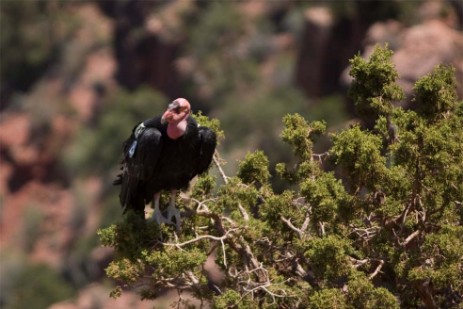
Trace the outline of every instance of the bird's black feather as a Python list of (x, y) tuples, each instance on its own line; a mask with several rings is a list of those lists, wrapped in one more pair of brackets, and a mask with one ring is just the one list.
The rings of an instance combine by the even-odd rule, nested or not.
[[(132, 209), (143, 216), (144, 205), (152, 201), (154, 194), (163, 190), (182, 189), (187, 188), (192, 178), (206, 171), (211, 162), (216, 145), (216, 134), (207, 127), (199, 127), (194, 119), (189, 117), (187, 121), (187, 127), (184, 135), (174, 141), (167, 136), (167, 124), (162, 124), (160, 116), (144, 121), (145, 130), (136, 138), (133, 130), (132, 135), (124, 142), (124, 158), (121, 166), (122, 172), (113, 183), (122, 187), (119, 194), (121, 204), (125, 210)], [(137, 139), (137, 145), (132, 157), (129, 156), (129, 149)]]
[(198, 167), (198, 174), (202, 174), (207, 170), (211, 163), (217, 142), (215, 132), (210, 129), (202, 126), (198, 128), (200, 140), (199, 164)]

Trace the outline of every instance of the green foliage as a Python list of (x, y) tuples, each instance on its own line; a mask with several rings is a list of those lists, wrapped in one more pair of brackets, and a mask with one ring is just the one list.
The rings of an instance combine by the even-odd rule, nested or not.
[(348, 307), (346, 303), (346, 298), (344, 294), (338, 289), (332, 288), (334, 289), (323, 289), (312, 294), (309, 298), (309, 309), (330, 309), (332, 308), (347, 309)]
[(46, 308), (52, 304), (69, 298), (73, 296), (73, 290), (69, 283), (67, 282), (54, 270), (45, 265), (39, 264), (30, 264), (14, 265), (19, 261), (11, 262), (2, 259), (2, 266), (1, 281), (1, 298), (2, 308), (9, 309), (17, 309), (30, 307), (32, 303), (34, 308)]
[(374, 189), (383, 176), (386, 169), (385, 162), (385, 158), (381, 155), (380, 151), (382, 147), (382, 139), (376, 135), (362, 130), (357, 126), (336, 134), (333, 138), (333, 146), (330, 151), (332, 155), (336, 165), (343, 169), (344, 177), (349, 180), (349, 183), (357, 185), (350, 190), (357, 190), (364, 186), (370, 189)]
[(22, 91), (26, 90), (31, 86), (33, 82), (43, 74), (51, 58), (56, 55), (59, 45), (57, 33), (54, 28), (54, 24), (58, 21), (58, 15), (50, 10), (48, 4), (50, 1), (27, 3), (27, 2), (4, 1), (2, 5), (0, 13), (0, 27), (1, 31), (0, 40), (0, 51), (2, 64), (0, 70), (2, 82), (7, 82), (13, 87), (17, 88)]
[(252, 183), (261, 184), (266, 184), (270, 176), (270, 173), (268, 169), (269, 161), (265, 155), (262, 151), (257, 151), (253, 153), (248, 153), (243, 161), (239, 165), (239, 169), (237, 175), (244, 183), (249, 184), (254, 184)]
[(134, 262), (126, 258), (125, 258), (111, 262), (109, 266), (105, 269), (108, 276), (112, 278), (117, 280), (121, 280), (127, 283), (132, 283), (136, 281), (143, 273), (143, 264), (138, 262)]
[(379, 114), (389, 113), (391, 111), (393, 102), (403, 99), (404, 93), (402, 89), (395, 83), (398, 77), (398, 73), (390, 60), (393, 52), (386, 47), (385, 49), (377, 45), (369, 60), (365, 60), (359, 56), (355, 56), (350, 62), (352, 67), (351, 68), (350, 74), (354, 79), (349, 94), (354, 101), (357, 109), (358, 114), (366, 119), (371, 120), (377, 118)]
[(323, 122), (317, 121), (309, 124), (302, 116), (298, 114), (288, 115), (283, 118), (283, 122), (285, 126), (285, 128), (281, 134), (282, 140), (292, 146), (295, 154), (304, 160), (311, 158), (312, 154), (313, 138), (321, 134), (326, 130), (326, 126)]
[[(167, 287), (188, 292), (215, 308), (418, 308), (461, 308), (463, 295), (463, 244), (461, 240), (463, 217), (462, 205), (463, 195), (463, 103), (457, 101), (451, 68), (439, 67), (415, 85), (417, 101), (425, 105), (418, 112), (401, 110), (392, 103), (402, 97), (402, 90), (395, 85), (397, 74), (389, 59), (393, 53), (386, 48), (377, 48), (369, 60), (354, 58), (351, 73), (355, 80), (351, 92), (361, 110), (371, 112), (373, 124), (371, 131), (355, 126), (330, 135), (331, 147), (326, 153), (314, 153), (314, 145), (327, 127), (319, 121), (309, 123), (299, 113), (284, 116), (281, 137), (293, 152), (296, 164), (280, 163), (275, 166), (278, 178), (289, 183), (288, 189), (278, 194), (271, 186), (270, 161), (263, 151), (249, 152), (241, 162), (236, 177), (228, 177), (220, 170), (224, 185), (217, 185), (214, 176), (202, 175), (192, 186), (191, 191), (176, 201), (182, 210), (182, 231), (175, 231), (173, 226), (135, 220), (130, 213), (124, 221), (99, 231), (102, 244), (116, 249), (116, 256), (106, 273), (121, 284), (141, 286), (140, 293), (141, 298), (154, 298)], [(216, 284), (220, 290), (213, 288), (202, 268), (208, 259), (215, 261), (225, 278)], [(398, 137), (389, 138), (389, 121), (397, 126)], [(120, 295), (121, 289), (116, 287), (112, 295)]]
[(339, 211), (338, 207), (342, 205), (347, 198), (347, 195), (340, 180), (336, 179), (332, 173), (326, 173), (316, 178), (308, 178), (303, 182), (301, 184), (301, 194), (312, 207), (312, 215), (315, 221), (328, 222), (333, 222)]
[(396, 309), (400, 308), (399, 304), (395, 296), (391, 292), (384, 288), (380, 287), (375, 287), (372, 282), (367, 279), (364, 275), (356, 275), (353, 279), (349, 281), (348, 300), (347, 302), (351, 304), (350, 308), (367, 309), (372, 309), (376, 308), (380, 309)]
[(245, 302), (242, 302), (241, 295), (237, 292), (232, 290), (228, 290), (222, 295), (214, 297), (213, 306), (213, 308), (218, 309), (224, 309), (232, 307), (241, 308), (247, 308), (251, 305), (250, 304)]
[(427, 118), (432, 118), (443, 117), (445, 113), (452, 111), (455, 109), (457, 101), (455, 70), (449, 66), (439, 65), (433, 71), (416, 82), (414, 89), (415, 91), (415, 100), (419, 105), (419, 111)]
[(203, 115), (201, 111), (196, 112), (198, 113), (192, 114), (192, 115), (199, 125), (202, 126), (207, 127), (214, 131), (216, 134), (219, 142), (225, 138), (225, 136), (224, 132), (220, 127), (220, 122), (219, 120), (214, 118), (212, 119), (208, 118), (207, 116)]
[(310, 239), (306, 245), (308, 249), (305, 253), (305, 255), (310, 261), (316, 277), (327, 281), (327, 286), (330, 286), (334, 282), (336, 282), (344, 277), (349, 275), (352, 270), (348, 256), (349, 252), (353, 251), (348, 241), (335, 235), (330, 235), (324, 238), (316, 238)]

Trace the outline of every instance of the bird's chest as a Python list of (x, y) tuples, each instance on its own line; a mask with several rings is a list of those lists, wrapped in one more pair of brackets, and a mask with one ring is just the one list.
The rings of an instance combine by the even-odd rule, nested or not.
[(174, 140), (167, 138), (164, 143), (161, 159), (159, 163), (161, 169), (167, 170), (171, 173), (180, 173), (185, 172), (191, 168), (191, 166), (195, 164), (197, 149), (197, 145), (192, 141), (183, 137)]

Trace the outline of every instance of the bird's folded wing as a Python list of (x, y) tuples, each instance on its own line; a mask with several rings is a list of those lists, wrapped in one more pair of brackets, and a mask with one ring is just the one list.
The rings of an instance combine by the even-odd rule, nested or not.
[(200, 127), (198, 128), (200, 140), (200, 148), (199, 158), (198, 175), (206, 171), (211, 163), (216, 146), (217, 140), (215, 132), (210, 129), (206, 127)]
[(126, 167), (128, 176), (136, 178), (140, 180), (146, 180), (153, 176), (154, 171), (158, 162), (159, 157), (162, 150), (162, 136), (159, 130), (152, 128), (147, 128), (137, 139), (136, 148), (131, 158), (130, 156), (126, 156)]
[(134, 208), (142, 208), (144, 204), (144, 198), (141, 194), (144, 190), (140, 191), (141, 186), (153, 176), (162, 150), (162, 136), (159, 130), (152, 128), (148, 128), (136, 139), (132, 139), (131, 142), (137, 141), (136, 148), (131, 156), (127, 151), (128, 147), (126, 150), (126, 155), (123, 162), (122, 171), (115, 183), (120, 184), (121, 188), (119, 197), (121, 204), (125, 210), (129, 207)]

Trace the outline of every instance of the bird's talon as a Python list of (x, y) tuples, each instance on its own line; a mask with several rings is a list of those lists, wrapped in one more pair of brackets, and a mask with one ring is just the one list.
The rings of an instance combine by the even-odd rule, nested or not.
[(151, 220), (155, 222), (160, 226), (162, 223), (166, 223), (169, 221), (160, 213), (162, 212), (153, 212), (153, 213), (150, 219)]
[[(179, 231), (181, 226), (181, 221), (180, 212), (177, 208), (173, 207), (169, 207), (168, 210), (167, 216), (166, 223), (174, 225), (175, 224), (176, 226), (177, 231)], [(175, 223), (172, 220), (172, 218), (175, 218)]]

